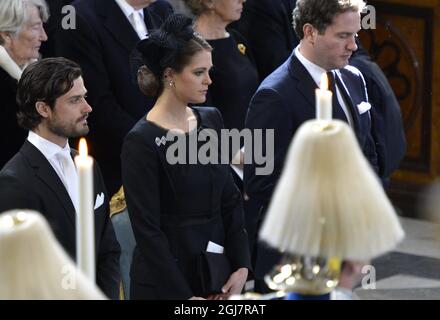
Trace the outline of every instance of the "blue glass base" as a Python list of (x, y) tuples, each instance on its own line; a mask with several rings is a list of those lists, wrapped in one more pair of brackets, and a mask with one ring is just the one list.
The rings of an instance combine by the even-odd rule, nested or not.
[(288, 292), (284, 299), (285, 300), (330, 300), (330, 293), (322, 295), (306, 295), (298, 293), (292, 292)]

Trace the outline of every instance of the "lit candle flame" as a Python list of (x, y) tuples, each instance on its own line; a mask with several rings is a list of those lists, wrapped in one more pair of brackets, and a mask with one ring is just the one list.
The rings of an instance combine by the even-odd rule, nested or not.
[(326, 73), (323, 73), (321, 77), (320, 84), (320, 89), (324, 91), (327, 90), (328, 90), (328, 78)]
[(85, 138), (81, 138), (79, 144), (79, 154), (81, 158), (83, 158), (87, 157), (88, 153), (87, 143), (86, 142)]

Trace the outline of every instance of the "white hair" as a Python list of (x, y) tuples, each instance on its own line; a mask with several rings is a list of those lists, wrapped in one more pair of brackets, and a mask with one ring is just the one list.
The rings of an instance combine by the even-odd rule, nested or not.
[(334, 120), (324, 127), (321, 121), (311, 120), (304, 123), (298, 130), (289, 149), (282, 175), (277, 185), (265, 218), (260, 234), (261, 239), (283, 252), (295, 253), (299, 255), (357, 260), (368, 260), (394, 248), (404, 235), (396, 214), (377, 177), (364, 156), (351, 129), (342, 121)]
[[(38, 10), (41, 18), (43, 22), (47, 21), (49, 17), (49, 10), (45, 0), (0, 0), (0, 32), (5, 32), (10, 33), (14, 35), (18, 34), (21, 28), (28, 18), (28, 7), (35, 6)], [(0, 44), (3, 44), (3, 40), (0, 36)]]
[(76, 268), (74, 264), (57, 241), (44, 217), (38, 212), (27, 210), (14, 210), (0, 214), (0, 300), (11, 299), (105, 299), (104, 294)]

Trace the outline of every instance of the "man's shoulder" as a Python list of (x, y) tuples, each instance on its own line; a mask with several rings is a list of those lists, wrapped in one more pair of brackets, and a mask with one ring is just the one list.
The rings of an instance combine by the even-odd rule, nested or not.
[(157, 0), (148, 6), (147, 9), (148, 11), (153, 12), (164, 20), (173, 12), (173, 9), (170, 3), (164, 0)]
[[(94, 28), (99, 28), (102, 22), (101, 15), (103, 14), (105, 15), (108, 10), (109, 2), (113, 2), (115, 0), (107, 0), (106, 3), (101, 0), (74, 0), (71, 4), (75, 9), (74, 13), (77, 19), (76, 24), (76, 28), (72, 29), (65, 29), (71, 31), (77, 29), (82, 29), (82, 24), (86, 23)], [(113, 4), (117, 6), (116, 2)]]
[(111, 16), (115, 9), (119, 9), (119, 7), (115, 0), (74, 0), (71, 4), (75, 9), (75, 15), (85, 20), (89, 23), (91, 23), (94, 21), (101, 21), (100, 16)]
[(352, 65), (348, 65), (343, 68), (342, 68), (338, 70), (343, 74), (347, 76), (350, 76), (359, 78), (363, 78), (363, 76), (360, 70), (356, 67)]
[(292, 58), (289, 58), (264, 79), (260, 86), (260, 88), (273, 88), (288, 87), (292, 80), (292, 78), (290, 74), (290, 70), (289, 66), (291, 59)]
[[(96, 7), (96, 0), (76, 0), (71, 3), (71, 4), (75, 9), (77, 12), (78, 14), (78, 11), (83, 12), (94, 12), (94, 8)], [(110, 1), (115, 1), (113, 0), (107, 0)]]
[(31, 172), (31, 168), (22, 153), (18, 152), (17, 154), (8, 161), (0, 171), (0, 179), (14, 179), (18, 181), (25, 180), (27, 181), (32, 178)]
[[(25, 164), (20, 157), (17, 153), (0, 171), (0, 185), (1, 201), (11, 201), (17, 197), (25, 197), (30, 195), (32, 187), (36, 184), (32, 182), (34, 175), (30, 171), (30, 167), (25, 165)], [(0, 208), (5, 209), (5, 202), (0, 207)], [(21, 196), (18, 194), (22, 194)]]
[(278, 15), (283, 12), (282, 11), (282, 5), (281, 1), (265, 0), (248, 0), (244, 5), (244, 10), (253, 14), (257, 16), (274, 16)]

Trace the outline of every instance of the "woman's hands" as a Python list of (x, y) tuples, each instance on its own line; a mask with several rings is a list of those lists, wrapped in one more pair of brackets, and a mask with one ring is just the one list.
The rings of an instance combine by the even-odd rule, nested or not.
[(246, 282), (248, 274), (248, 268), (241, 268), (231, 274), (228, 280), (222, 288), (222, 293), (220, 294), (211, 295), (206, 298), (209, 300), (226, 300), (232, 295), (236, 294), (240, 294)]

